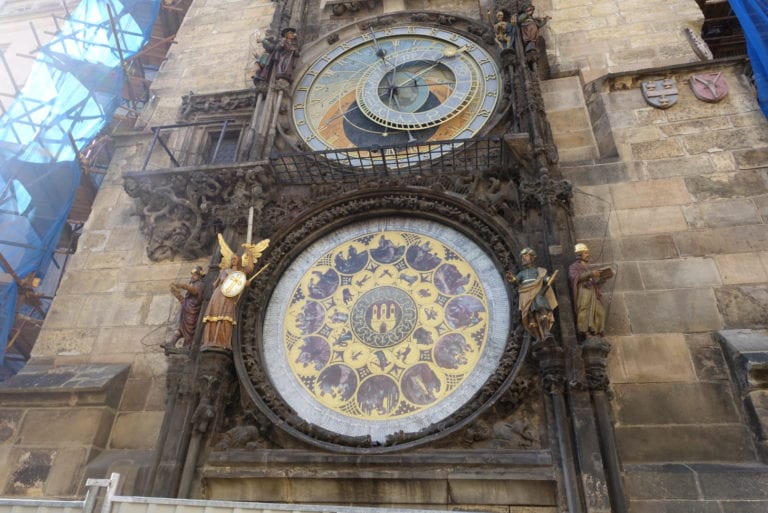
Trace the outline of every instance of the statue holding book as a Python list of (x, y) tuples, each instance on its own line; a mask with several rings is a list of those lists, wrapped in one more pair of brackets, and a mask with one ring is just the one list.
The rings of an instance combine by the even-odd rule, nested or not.
[(600, 288), (603, 283), (614, 276), (613, 268), (607, 267), (593, 269), (588, 266), (590, 255), (589, 248), (584, 243), (577, 243), (574, 248), (577, 259), (569, 267), (568, 272), (573, 298), (573, 304), (576, 318), (577, 332), (584, 337), (593, 336), (604, 336), (606, 313)]

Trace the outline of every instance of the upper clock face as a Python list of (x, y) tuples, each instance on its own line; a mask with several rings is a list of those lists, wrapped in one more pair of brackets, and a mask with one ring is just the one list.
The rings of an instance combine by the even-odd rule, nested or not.
[[(411, 26), (400, 26), (367, 32), (334, 47), (314, 62), (296, 84), (293, 108), (293, 114), (298, 134), (314, 151), (394, 145), (409, 142), (434, 141), (470, 138), (479, 132), (491, 117), (499, 100), (502, 82), (493, 57), (481, 47), (465, 37), (442, 28)], [(361, 158), (352, 164), (364, 166), (376, 163), (377, 154), (361, 152)], [(415, 158), (412, 153), (392, 156), (406, 165)], [(430, 158), (430, 149), (421, 150), (417, 159)]]

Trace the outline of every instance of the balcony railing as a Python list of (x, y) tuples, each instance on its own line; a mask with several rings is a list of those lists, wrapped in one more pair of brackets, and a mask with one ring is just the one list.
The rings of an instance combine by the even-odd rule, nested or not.
[[(421, 142), (417, 141), (401, 144), (307, 152), (276, 153), (264, 160), (249, 163), (265, 167), (277, 183), (296, 185), (347, 181), (351, 182), (376, 178), (452, 175), (483, 172), (502, 165), (503, 139), (500, 135), (476, 138)], [(150, 170), (165, 172), (199, 170), (204, 167), (215, 173), (217, 168), (230, 167), (237, 162), (222, 163), (217, 157), (223, 139), (235, 122), (231, 120), (222, 120), (152, 127), (153, 137), (147, 150), (140, 173)], [(219, 135), (211, 140), (209, 148), (192, 148), (180, 142), (185, 140), (183, 130), (196, 130)], [(174, 147), (174, 144), (188, 148), (184, 150)], [(198, 138), (196, 142), (203, 143), (203, 139)]]
[(311, 184), (344, 181), (356, 181), (374, 178), (451, 175), (485, 171), (501, 165), (503, 139), (498, 137), (421, 142), (383, 146), (284, 154), (269, 157), (269, 164), (278, 182), (288, 184)]

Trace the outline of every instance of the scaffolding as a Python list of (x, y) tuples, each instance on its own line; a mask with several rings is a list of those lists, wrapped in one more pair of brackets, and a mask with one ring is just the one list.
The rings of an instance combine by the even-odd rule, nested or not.
[[(42, 322), (58, 284), (62, 262), (57, 256), (68, 246), (71, 232), (87, 218), (88, 211), (72, 207), (79, 196), (92, 200), (103, 175), (105, 156), (110, 157), (107, 139), (98, 136), (118, 110), (135, 112), (146, 98), (148, 80), (137, 58), (151, 39), (153, 28), (161, 7), (161, 0), (83, 0), (60, 22), (54, 18), (58, 30), (51, 41), (37, 50), (36, 61), (25, 85), (21, 88), (15, 83), (4, 57), (0, 57), (15, 89), (15, 99), (0, 119), (0, 294), (0, 380), (19, 371), (29, 354), (7, 352), (21, 334), (25, 325), (38, 325)], [(168, 43), (169, 38), (160, 38), (161, 42)]]
[(747, 51), (751, 64), (760, 107), (764, 115), (768, 116), (768, 0), (730, 0), (730, 4), (745, 34), (747, 46)]

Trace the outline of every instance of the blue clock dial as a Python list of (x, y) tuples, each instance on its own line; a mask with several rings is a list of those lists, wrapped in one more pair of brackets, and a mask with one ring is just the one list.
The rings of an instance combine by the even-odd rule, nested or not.
[[(494, 59), (488, 51), (463, 35), (441, 28), (408, 25), (381, 29), (363, 33), (332, 48), (313, 62), (296, 82), (293, 100), (293, 117), (297, 133), (309, 149), (316, 151), (390, 145), (405, 142), (423, 142), (471, 138), (484, 128), (496, 109), (501, 95), (502, 81)], [(363, 166), (375, 164), (375, 154), (370, 160), (363, 158), (358, 164)]]

